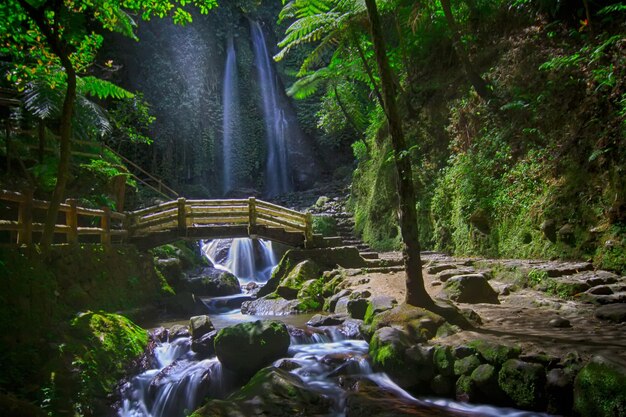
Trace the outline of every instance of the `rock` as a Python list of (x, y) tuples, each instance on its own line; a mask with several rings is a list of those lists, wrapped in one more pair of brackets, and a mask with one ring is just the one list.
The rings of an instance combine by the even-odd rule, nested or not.
[(427, 310), (405, 304), (400, 304), (392, 309), (379, 313), (372, 321), (372, 331), (388, 326), (395, 327), (403, 330), (411, 339), (415, 343), (431, 339), (437, 334), (437, 329), (445, 323), (445, 320), (440, 316)]
[(269, 298), (269, 296), (250, 301), (244, 302), (241, 307), (241, 311), (243, 314), (256, 315), (274, 315), (281, 316), (279, 315), (299, 314), (299, 302), (297, 299), (293, 300), (287, 300), (280, 298)]
[(471, 374), (481, 363), (479, 358), (475, 355), (471, 355), (455, 361), (453, 367), (454, 373), (456, 376), (467, 375)]
[(182, 280), (184, 275), (181, 264), (181, 260), (177, 258), (168, 258), (166, 259), (156, 259), (155, 264), (156, 268), (163, 274), (167, 281), (171, 285), (176, 285)]
[(446, 298), (456, 302), (467, 303), (482, 303), (499, 304), (497, 294), (489, 284), (483, 275), (479, 274), (469, 274), (452, 277), (446, 282), (441, 293)]
[(607, 285), (598, 285), (591, 288), (586, 291), (587, 294), (598, 295), (609, 295), (613, 294), (613, 292), (612, 288)]
[(570, 321), (561, 317), (557, 317), (550, 320), (548, 323), (549, 326), (557, 328), (567, 328), (572, 327)]
[(199, 417), (240, 417), (257, 416), (292, 417), (297, 413), (301, 415), (319, 416), (331, 414), (333, 402), (327, 397), (307, 386), (299, 377), (284, 370), (273, 367), (268, 367), (260, 371), (243, 387), (229, 396), (227, 400), (210, 400), (201, 408), (195, 411), (193, 415)]
[(600, 356), (595, 356), (589, 363), (582, 368), (576, 377), (574, 383), (574, 410), (581, 415), (586, 416), (602, 417), (621, 416), (626, 415), (626, 369), (620, 365)]
[(389, 310), (395, 307), (398, 303), (396, 299), (390, 296), (380, 295), (382, 296), (375, 296), (371, 298), (365, 314), (364, 321), (369, 324), (372, 320), (376, 314)]
[(344, 335), (345, 338), (350, 339), (360, 339), (362, 336), (360, 328), (363, 324), (363, 320), (353, 319), (347, 319), (339, 326), (337, 330)]
[(275, 362), (274, 366), (279, 369), (290, 372), (291, 371), (301, 368), (301, 365), (294, 361), (290, 359), (284, 358), (286, 359), (279, 359), (279, 360)]
[(201, 315), (199, 316), (195, 316), (190, 318), (189, 325), (190, 333), (192, 341), (199, 339), (204, 335), (214, 330), (215, 329), (208, 315)]
[(544, 392), (546, 381), (545, 369), (540, 364), (528, 363), (515, 359), (509, 359), (503, 364), (498, 376), (498, 382), (499, 386), (507, 395), (512, 400), (516, 407), (533, 410), (543, 409), (545, 400)]
[(237, 294), (241, 293), (240, 285), (238, 280), (235, 276), (228, 272), (214, 269), (205, 269), (203, 275), (192, 277), (187, 280), (186, 285), (196, 296), (223, 296)]
[(321, 311), (324, 301), (322, 294), (322, 290), (323, 282), (321, 278), (316, 280), (309, 280), (303, 283), (301, 288), (297, 294), (297, 298), (299, 302), (299, 309), (301, 312), (310, 311)]
[(360, 298), (358, 299), (350, 299), (347, 303), (347, 311), (350, 316), (355, 319), (362, 319), (365, 317), (366, 311), (369, 305), (368, 299)]
[(575, 241), (575, 231), (574, 227), (570, 224), (564, 224), (557, 232), (557, 236), (559, 240), (569, 245), (573, 245)]
[(464, 402), (472, 402), (476, 401), (476, 397), (477, 391), (476, 386), (473, 380), (469, 376), (463, 375), (457, 379), (455, 387), (455, 397), (457, 401)]
[(477, 353), (476, 349), (469, 346), (463, 345), (458, 345), (460, 346), (455, 346), (453, 349), (453, 354), (455, 358), (460, 359), (473, 355)]
[(521, 350), (519, 347), (512, 347), (501, 344), (497, 344), (492, 342), (478, 339), (469, 343), (469, 346), (475, 348), (483, 359), (487, 362), (499, 368), (507, 360), (519, 357)]
[(449, 279), (455, 276), (475, 273), (475, 270), (472, 268), (466, 268), (462, 269), (451, 269), (442, 271), (438, 273), (437, 272), (436, 278), (440, 280), (441, 282), (445, 282)]
[(486, 402), (499, 405), (505, 405), (507, 400), (505, 393), (500, 388), (498, 384), (498, 373), (495, 367), (490, 364), (482, 364), (475, 368), (469, 376), (480, 395), (476, 395), (481, 402)]
[(213, 330), (203, 335), (196, 339), (193, 339), (191, 343), (191, 350), (199, 354), (207, 356), (213, 355), (215, 352), (214, 345), (214, 341), (217, 334), (217, 330)]
[(411, 341), (403, 331), (390, 327), (384, 327), (375, 332), (370, 343), (369, 351), (373, 366), (385, 372), (400, 386), (406, 388), (413, 386), (422, 381), (428, 380), (433, 377), (432, 356), (432, 352), (417, 345), (412, 346)]
[(450, 376), (454, 374), (454, 367), (455, 359), (452, 350), (449, 346), (437, 346), (433, 353), (433, 363), (437, 371), (442, 375), (446, 376)]
[(278, 358), (286, 356), (290, 343), (290, 338), (286, 327), (283, 323), (275, 321), (258, 321), (239, 324), (221, 329), (215, 339), (215, 352), (222, 365), (240, 375), (249, 376)]
[(548, 240), (554, 243), (556, 242), (557, 238), (556, 221), (552, 219), (547, 219), (542, 222), (540, 226), (540, 229)]
[(345, 315), (334, 314), (330, 315), (316, 314), (305, 324), (312, 327), (327, 326), (333, 326), (341, 324), (346, 320), (347, 316)]
[(485, 210), (481, 209), (476, 209), (470, 216), (468, 220), (474, 227), (484, 235), (488, 235), (490, 232), (490, 225), (491, 221), (489, 215)]
[(447, 396), (451, 393), (453, 385), (452, 378), (439, 374), (432, 379), (430, 384), (430, 388), (436, 395), (443, 396)]
[(617, 304), (605, 305), (597, 308), (595, 312), (595, 316), (600, 319), (604, 320), (608, 320), (617, 323), (621, 323), (626, 321), (626, 304), (620, 303), (622, 304)]
[(347, 295), (346, 297), (342, 297), (338, 299), (335, 305), (335, 307), (333, 311), (338, 314), (348, 314), (349, 316), (348, 307), (348, 303), (351, 301)]
[(172, 325), (168, 330), (168, 340), (171, 341), (181, 337), (189, 337), (190, 335), (189, 330), (187, 326), (179, 325)]
[[(340, 299), (344, 298), (347, 300), (349, 295), (351, 294), (352, 290), (348, 289), (345, 289), (340, 291), (336, 294), (331, 297), (332, 298), (327, 299), (324, 305), (324, 310), (335, 312), (337, 303)], [(347, 314), (347, 305), (345, 313)]]
[(626, 303), (626, 293), (620, 293), (608, 295), (596, 295), (585, 293), (579, 295), (580, 297), (580, 301), (590, 303), (597, 305), (605, 305), (621, 303)]
[(297, 297), (300, 290), (305, 282), (312, 280), (316, 280), (320, 277), (321, 273), (319, 266), (314, 262), (310, 260), (306, 260), (299, 263), (289, 272), (285, 278), (281, 280), (275, 292), (282, 297), (289, 300)]
[(547, 411), (552, 414), (563, 415), (572, 415), (574, 374), (564, 369), (557, 368), (551, 370), (547, 373), (546, 384)]
[(457, 265), (451, 264), (436, 264), (438, 265), (434, 265), (427, 268), (427, 273), (430, 274), (436, 274), (442, 271), (449, 270), (453, 270), (457, 269)]

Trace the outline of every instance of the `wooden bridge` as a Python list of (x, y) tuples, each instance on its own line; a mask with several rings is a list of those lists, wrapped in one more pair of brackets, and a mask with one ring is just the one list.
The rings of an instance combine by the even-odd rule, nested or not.
[[(247, 199), (201, 200), (188, 200), (182, 198), (135, 211), (121, 213), (112, 211), (108, 208), (98, 209), (79, 207), (76, 200), (68, 200), (60, 206), (58, 222), (55, 227), (55, 243), (93, 243), (112, 244), (133, 243), (145, 250), (180, 239), (192, 240), (241, 237), (262, 238), (298, 247), (325, 247), (337, 245), (336, 239), (328, 239), (313, 233), (311, 214), (292, 210), (251, 197)], [(48, 202), (34, 199), (31, 193), (21, 193), (0, 190), (0, 231), (2, 242), (17, 245), (28, 245), (34, 242), (33, 235), (41, 234)]]

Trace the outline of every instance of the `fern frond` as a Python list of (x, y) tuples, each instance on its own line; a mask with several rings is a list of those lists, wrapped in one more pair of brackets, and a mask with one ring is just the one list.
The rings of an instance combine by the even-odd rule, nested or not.
[(24, 94), (24, 102), (26, 110), (35, 116), (41, 119), (46, 119), (55, 118), (59, 116), (61, 112), (61, 108), (65, 93), (63, 86), (55, 86), (51, 85), (44, 79), (37, 79), (27, 84)]
[(112, 98), (117, 99), (130, 98), (134, 97), (134, 94), (110, 82), (91, 76), (77, 78), (77, 89), (80, 94), (93, 96), (101, 99)]

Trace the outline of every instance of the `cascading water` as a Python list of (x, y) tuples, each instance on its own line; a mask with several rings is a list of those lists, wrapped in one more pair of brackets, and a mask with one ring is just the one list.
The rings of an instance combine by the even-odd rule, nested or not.
[(223, 179), (222, 190), (225, 195), (234, 188), (233, 167), (233, 145), (238, 135), (239, 116), (238, 84), (236, 53), (232, 35), (228, 40), (226, 61), (224, 74), (223, 87), (223, 120), (222, 124), (223, 132)]
[(203, 243), (203, 252), (216, 268), (224, 270), (229, 272), (236, 276), (242, 284), (250, 282), (264, 283), (268, 280), (274, 267), (276, 266), (277, 262), (271, 242), (260, 239), (239, 238), (231, 240), (227, 240), (217, 239)]
[(289, 168), (287, 146), (288, 134), (290, 130), (289, 122), (279, 99), (277, 78), (271, 62), (271, 57), (267, 48), (264, 34), (259, 23), (250, 21), (256, 68), (258, 72), (262, 96), (264, 120), (265, 120), (267, 145), (268, 149), (266, 172), (266, 194), (272, 197), (292, 190), (292, 186), (289, 175)]

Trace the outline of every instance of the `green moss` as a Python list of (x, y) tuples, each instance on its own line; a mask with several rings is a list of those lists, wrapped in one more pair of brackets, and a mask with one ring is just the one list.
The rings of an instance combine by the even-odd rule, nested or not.
[(543, 402), (545, 401), (544, 392), (546, 380), (545, 370), (540, 364), (528, 363), (514, 359), (510, 359), (503, 364), (498, 376), (498, 382), (499, 386), (513, 401), (516, 406), (525, 409), (540, 409), (544, 406)]
[(472, 355), (461, 359), (457, 359), (454, 363), (453, 367), (454, 371), (454, 374), (458, 376), (463, 375), (468, 375), (472, 373), (481, 363), (479, 357)]
[(521, 348), (517, 346), (512, 347), (507, 345), (499, 344), (479, 339), (468, 343), (468, 346), (474, 348), (482, 357), (486, 361), (496, 366), (500, 366), (506, 361), (510, 359), (517, 358), (521, 352)]
[(575, 379), (574, 396), (574, 409), (583, 416), (609, 417), (626, 415), (626, 373), (619, 370), (620, 368), (607, 363), (595, 362), (591, 362), (582, 368)]
[(337, 223), (334, 217), (328, 216), (321, 216), (317, 215), (313, 217), (313, 229), (314, 233), (323, 235), (324, 236), (337, 236)]
[(454, 365), (455, 359), (450, 347), (448, 346), (437, 346), (434, 351), (433, 356), (433, 363), (436, 369), (443, 375), (448, 376), (454, 374)]

